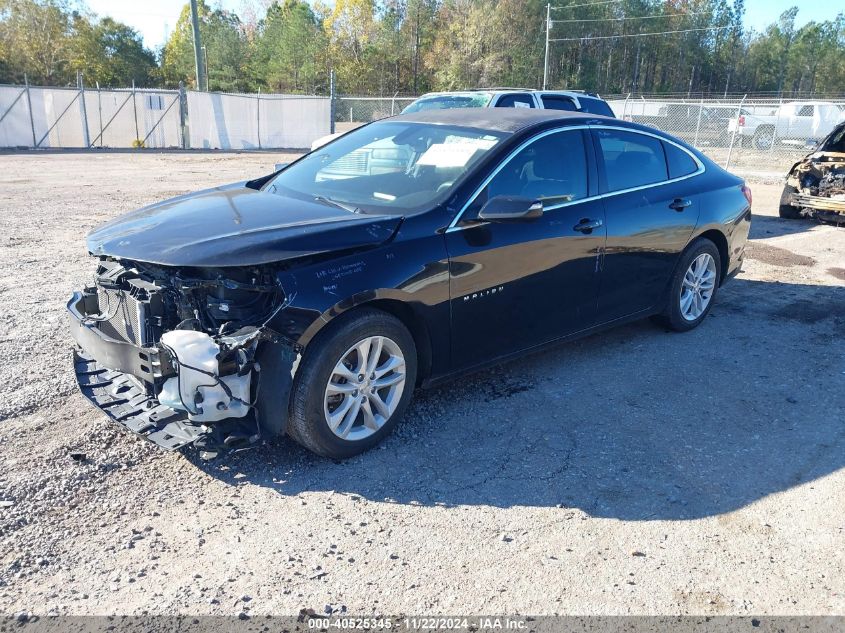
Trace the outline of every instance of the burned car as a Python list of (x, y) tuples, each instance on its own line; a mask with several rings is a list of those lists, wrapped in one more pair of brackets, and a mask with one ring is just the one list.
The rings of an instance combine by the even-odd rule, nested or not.
[[(174, 198), (115, 219), (90, 233), (87, 248), (97, 261), (93, 285), (75, 293), (67, 305), (75, 343), (75, 370), (82, 393), (119, 425), (169, 450), (194, 445), (207, 455), (241, 449), (286, 433), (319, 455), (342, 459), (371, 447), (387, 435), (403, 414), (415, 389), (555, 343), (651, 315), (673, 330), (690, 330), (705, 320), (720, 285), (739, 271), (750, 224), (751, 195), (744, 183), (686, 144), (650, 128), (590, 114), (520, 109), (462, 109), (419, 112), (373, 123), (349, 133), (265, 177)], [(380, 168), (349, 174), (349, 162), (364, 153), (379, 161)]]
[(803, 217), (812, 217), (839, 225), (845, 223), (845, 123), (841, 123), (821, 142), (815, 150), (793, 166), (789, 171), (780, 202), (779, 213), (781, 218), (795, 219)]

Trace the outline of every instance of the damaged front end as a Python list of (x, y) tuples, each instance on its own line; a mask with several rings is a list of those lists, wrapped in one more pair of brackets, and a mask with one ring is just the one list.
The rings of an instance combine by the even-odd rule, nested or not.
[[(840, 125), (820, 144), (817, 150), (794, 165), (788, 175), (781, 201), (782, 216), (794, 216), (813, 217), (822, 221), (845, 225), (845, 125)], [(782, 212), (791, 208), (793, 211)]]
[(269, 327), (271, 321), (290, 303), (275, 271), (266, 266), (237, 269), (183, 269), (101, 258), (93, 285), (75, 293), (67, 305), (72, 334), (80, 349), (75, 352), (74, 364), (79, 387), (88, 399), (122, 427), (172, 451), (194, 443), (207, 456), (254, 445), (269, 429), (283, 428), (283, 421), (263, 424), (257, 403), (261, 380), (261, 356), (272, 354), (272, 390), (289, 389), (292, 373), (274, 370), (295, 363), (296, 346)]

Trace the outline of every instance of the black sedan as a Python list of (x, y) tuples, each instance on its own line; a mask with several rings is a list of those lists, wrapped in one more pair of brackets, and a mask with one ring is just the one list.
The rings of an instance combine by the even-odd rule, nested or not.
[(416, 388), (620, 323), (651, 316), (675, 331), (691, 330), (705, 319), (721, 284), (739, 271), (750, 226), (751, 195), (745, 184), (687, 145), (654, 129), (594, 115), (518, 109), (464, 109), (423, 112), (391, 118), (352, 131), (269, 176), (175, 198), (120, 217), (90, 233), (87, 248), (99, 260), (94, 285), (74, 294), (67, 307), (76, 343), (75, 366), (82, 393), (118, 423), (170, 450), (193, 444), (210, 456), (285, 433), (318, 454), (340, 459), (377, 444), (398, 423)]

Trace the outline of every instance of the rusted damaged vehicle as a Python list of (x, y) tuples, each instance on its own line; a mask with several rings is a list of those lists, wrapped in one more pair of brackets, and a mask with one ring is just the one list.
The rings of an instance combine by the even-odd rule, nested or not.
[(780, 202), (779, 214), (781, 218), (796, 219), (803, 217), (813, 217), (822, 221), (845, 225), (845, 123), (841, 123), (825, 138), (813, 152), (794, 165), (789, 171)]
[(98, 263), (93, 285), (74, 294), (67, 307), (76, 344), (75, 370), (82, 393), (118, 424), (170, 450), (194, 444), (206, 455), (241, 449), (285, 433), (317, 454), (342, 459), (369, 449), (391, 432), (411, 400), (414, 389), (628, 321), (654, 316), (667, 328), (685, 332), (704, 322), (722, 284), (740, 272), (750, 225), (752, 195), (746, 184), (685, 143), (651, 128), (588, 113), (510, 108), (430, 110), (364, 125), (264, 177), (182, 196), (130, 213), (92, 231), (86, 246)]

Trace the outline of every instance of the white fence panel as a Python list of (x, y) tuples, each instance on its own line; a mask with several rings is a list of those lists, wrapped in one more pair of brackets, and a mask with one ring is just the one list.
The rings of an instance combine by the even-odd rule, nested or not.
[(92, 145), (98, 147), (126, 147), (131, 145), (132, 139), (136, 138), (132, 109), (131, 92), (111, 91), (103, 91), (99, 92), (88, 90), (86, 94), (86, 109), (89, 125), (89, 134)]
[(162, 92), (142, 91), (135, 94), (140, 129), (143, 135), (142, 139), (146, 138), (145, 147), (166, 148), (175, 148), (181, 146), (181, 136), (178, 92)]
[(181, 139), (179, 105), (179, 93), (175, 91), (158, 91), (138, 90), (133, 94), (133, 90), (86, 90), (85, 99), (91, 145), (98, 147), (131, 147), (134, 140), (145, 141), (144, 146), (150, 148), (177, 148), (181, 146)]
[(268, 95), (261, 95), (259, 102), (260, 112), (260, 144), (262, 148), (309, 148), (314, 140), (330, 133), (331, 103), (329, 98), (323, 97)]
[(33, 145), (33, 137), (31, 129), (29, 112), (24, 86), (0, 86), (0, 115), (4, 118), (0, 122), (0, 147), (29, 147)]
[(45, 88), (30, 87), (30, 91), (36, 140), (39, 148), (76, 148), (85, 147), (82, 112), (82, 104), (79, 98), (79, 91), (75, 89)]
[(258, 131), (258, 113), (256, 100), (247, 96), (230, 94), (195, 92), (187, 93), (190, 134), (190, 147), (206, 149), (255, 149), (259, 148)]
[(254, 95), (187, 92), (191, 148), (222, 149), (296, 148), (310, 147), (312, 141), (329, 133), (330, 125), (330, 102), (329, 98), (292, 95)]

